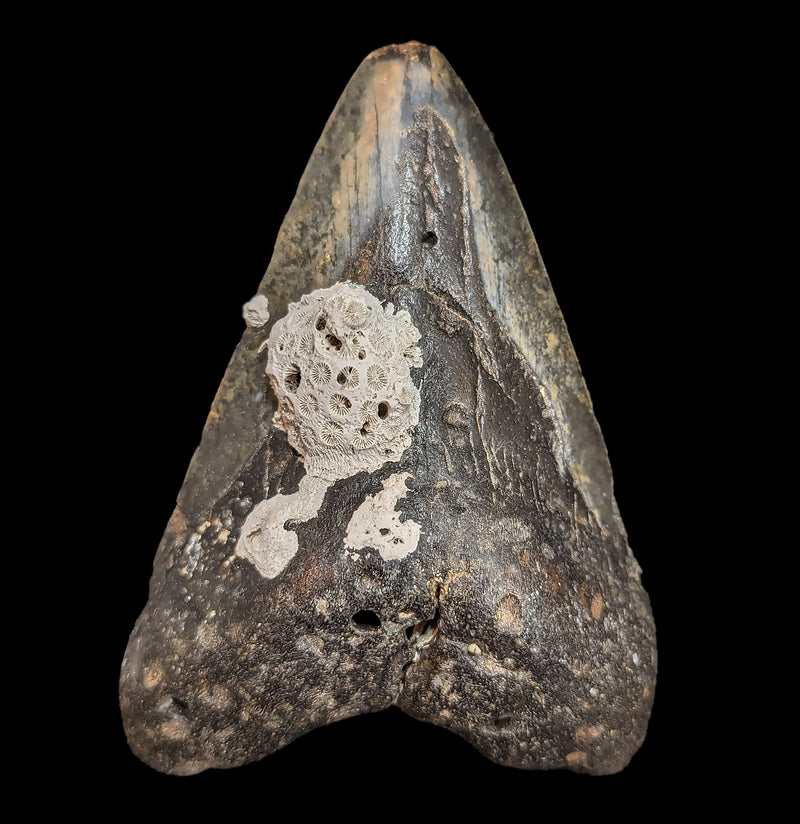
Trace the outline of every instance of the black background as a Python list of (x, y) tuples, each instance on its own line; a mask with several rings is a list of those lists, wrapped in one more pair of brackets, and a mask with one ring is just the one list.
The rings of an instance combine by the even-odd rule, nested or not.
[[(705, 90), (725, 78), (697, 73), (692, 27), (608, 14), (552, 17), (461, 9), (434, 21), (424, 7), (385, 13), (392, 22), (350, 24), (336, 11), (295, 10), (291, 18), (136, 15), (93, 23), (52, 76), (44, 106), (63, 140), (53, 141), (53, 188), (63, 220), (62, 258), (68, 266), (80, 351), (67, 366), (82, 427), (66, 459), (74, 469), (63, 486), (94, 513), (81, 522), (80, 623), (65, 632), (63, 672), (77, 690), (68, 707), (45, 714), (59, 763), (74, 770), (69, 797), (98, 812), (252, 815), (345, 815), (351, 818), (450, 817), (466, 812), (584, 815), (606, 812), (620, 818), (644, 815), (652, 804), (679, 809), (689, 795), (711, 811), (718, 795), (712, 777), (728, 760), (715, 730), (725, 725), (715, 681), (720, 632), (697, 609), (705, 584), (698, 573), (710, 528), (700, 502), (710, 460), (685, 433), (713, 429), (697, 410), (708, 392), (713, 348), (703, 337), (700, 298), (713, 274), (705, 265), (715, 240), (697, 220), (715, 160), (706, 127), (715, 104)], [(117, 706), (116, 685), (128, 635), (146, 600), (151, 564), (223, 371), (244, 327), (239, 307), (255, 293), (308, 158), (343, 88), (363, 58), (376, 47), (412, 39), (438, 46), (462, 79), (495, 136), (532, 225), (582, 367), (609, 450), (619, 507), (652, 600), (659, 637), (660, 680), (647, 740), (626, 771), (611, 777), (529, 772), (493, 765), (455, 736), (392, 710), (339, 723), (308, 735), (257, 764), (185, 778), (162, 776), (138, 761), (127, 748)]]

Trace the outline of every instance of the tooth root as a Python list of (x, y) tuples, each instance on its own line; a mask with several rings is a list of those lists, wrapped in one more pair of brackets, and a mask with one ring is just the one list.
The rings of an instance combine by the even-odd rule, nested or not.
[(132, 751), (160, 772), (187, 774), (257, 761), (318, 726), (392, 706), (459, 734), (490, 759), (513, 767), (609, 773), (625, 768), (645, 737), (656, 680), (655, 630), (649, 602), (614, 501), (611, 470), (583, 379), (527, 218), (486, 124), (443, 56), (433, 47), (411, 42), (374, 51), (357, 70), (328, 121), (282, 226), (268, 270), (244, 311), (246, 327), (227, 369), (155, 560), (148, 603), (133, 630), (122, 666), (119, 703)]

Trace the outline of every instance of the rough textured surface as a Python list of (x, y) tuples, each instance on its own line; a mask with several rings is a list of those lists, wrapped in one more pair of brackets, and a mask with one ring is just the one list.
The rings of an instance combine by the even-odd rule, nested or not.
[[(134, 629), (122, 666), (119, 698), (128, 741), (137, 755), (158, 770), (182, 775), (259, 760), (314, 727), (395, 704), (413, 716), (453, 730), (494, 761), (523, 768), (564, 768), (602, 775), (625, 767), (645, 737), (656, 678), (655, 632), (646, 592), (616, 509), (605, 449), (573, 351), (523, 209), (487, 128), (457, 77), (437, 50), (418, 44), (383, 48), (366, 59), (344, 92), (313, 154), (281, 230), (269, 268), (245, 314), (247, 325), (227, 371), (156, 557), (148, 602)], [(287, 379), (270, 344), (273, 329), (320, 289), (360, 290), (414, 328), (421, 357), (405, 358), (419, 413), (408, 418), (408, 440), (385, 461), (320, 475), (288, 436), (293, 426), (270, 383)], [(250, 554), (242, 549), (250, 533), (271, 535)], [(304, 368), (285, 390), (295, 397), (303, 386)], [(378, 536), (369, 545), (370, 519)]]
[(423, 366), (418, 343), (420, 335), (405, 309), (395, 313), (391, 302), (384, 306), (361, 285), (339, 282), (329, 289), (318, 290), (289, 306), (288, 314), (274, 325), (267, 343), (268, 358), (266, 372), (279, 404), (273, 423), (287, 434), (290, 445), (301, 455), (309, 475), (335, 480), (364, 471), (374, 471), (390, 460), (397, 460), (411, 443), (409, 431), (419, 420), (419, 392), (411, 379), (410, 368)]

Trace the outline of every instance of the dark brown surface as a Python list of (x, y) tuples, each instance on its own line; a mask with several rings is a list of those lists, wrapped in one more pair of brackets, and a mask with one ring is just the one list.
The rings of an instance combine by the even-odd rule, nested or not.
[[(363, 63), (340, 100), (308, 165), (259, 291), (269, 296), (273, 321), (304, 294), (347, 278), (409, 313), (422, 334), (423, 367), (416, 372), (423, 402), (412, 445), (397, 463), (338, 481), (330, 488), (317, 518), (296, 528), (301, 549), (277, 579), (265, 579), (232, 552), (251, 504), (280, 489), (292, 493), (300, 467), (284, 436), (271, 423), (276, 401), (266, 389), (260, 345), (268, 330), (247, 330), (230, 363), (156, 560), (149, 601), (131, 638), (122, 672), (121, 705), (129, 742), (137, 755), (159, 770), (183, 774), (257, 761), (318, 726), (392, 705), (458, 733), (490, 759), (512, 767), (610, 773), (624, 768), (644, 738), (655, 687), (655, 639), (649, 605), (614, 502), (605, 450), (568, 337), (515, 191), (484, 122), (440, 53), (417, 43), (376, 51)], [(401, 562), (382, 563), (374, 551), (356, 564), (341, 549), (351, 514), (390, 474), (409, 471), (411, 491), (401, 509), (423, 527), (419, 548)], [(438, 632), (418, 653), (414, 628), (427, 622)], [(377, 624), (366, 629), (351, 618), (368, 608)]]

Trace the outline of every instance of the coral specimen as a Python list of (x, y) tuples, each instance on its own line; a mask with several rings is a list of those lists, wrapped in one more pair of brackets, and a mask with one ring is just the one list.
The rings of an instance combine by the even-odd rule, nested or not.
[(397, 459), (411, 443), (409, 431), (419, 420), (419, 392), (412, 380), (410, 368), (421, 366), (420, 335), (407, 312), (388, 303), (385, 307), (362, 286), (342, 281), (327, 289), (318, 290), (289, 305), (287, 315), (275, 323), (267, 343), (268, 357), (266, 372), (279, 402), (273, 423), (286, 432), (291, 444), (305, 460), (307, 474), (331, 480), (347, 477), (361, 471), (373, 471), (388, 461)]

